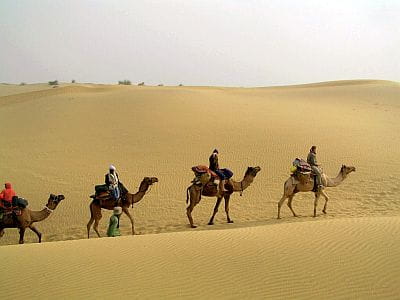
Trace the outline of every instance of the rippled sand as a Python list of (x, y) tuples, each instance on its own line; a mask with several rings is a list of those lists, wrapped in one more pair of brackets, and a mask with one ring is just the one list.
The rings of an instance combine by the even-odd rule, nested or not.
[[(264, 88), (171, 87), (144, 87), (83, 84), (65, 85), (55, 88), (44, 85), (17, 86), (0, 84), (0, 182), (11, 181), (19, 195), (29, 200), (30, 209), (42, 209), (50, 193), (64, 194), (66, 198), (48, 219), (37, 224), (45, 242), (85, 238), (90, 199), (95, 184), (101, 184), (110, 162), (117, 166), (121, 179), (131, 191), (136, 191), (143, 176), (156, 176), (160, 180), (132, 210), (139, 236), (131, 237), (128, 219), (122, 216), (122, 238), (96, 240), (92, 231), (93, 240), (0, 247), (0, 256), (21, 253), (22, 265), (34, 267), (34, 272), (42, 271), (50, 277), (30, 276), (25, 280), (55, 280), (47, 288), (33, 282), (28, 285), (38, 296), (67, 295), (67, 285), (76, 284), (76, 288), (69, 291), (73, 295), (88, 296), (83, 289), (88, 280), (106, 297), (111, 297), (114, 288), (103, 286), (108, 280), (105, 274), (114, 263), (121, 264), (123, 286), (119, 291), (133, 296), (203, 298), (215, 297), (244, 298), (246, 293), (253, 298), (278, 297), (305, 298), (315, 295), (320, 298), (357, 296), (361, 298), (392, 297), (398, 291), (392, 281), (399, 269), (394, 262), (400, 259), (395, 234), (399, 229), (400, 202), (398, 195), (400, 191), (400, 84), (386, 81), (342, 81), (299, 86)], [(215, 198), (204, 198), (193, 214), (198, 230), (189, 229), (186, 214), (186, 189), (192, 178), (191, 165), (207, 164), (209, 153), (216, 147), (220, 150), (220, 164), (233, 170), (235, 179), (240, 180), (248, 166), (260, 166), (262, 170), (242, 197), (237, 194), (231, 198), (230, 212), (235, 224), (227, 224), (222, 206), (212, 227), (206, 225), (214, 207)], [(342, 164), (353, 165), (358, 169), (339, 187), (326, 190), (330, 197), (327, 215), (322, 215), (320, 202), (317, 219), (312, 218), (313, 194), (299, 194), (292, 205), (301, 218), (293, 218), (286, 204), (282, 209), (282, 220), (276, 220), (276, 207), (293, 158), (300, 156), (305, 157), (311, 144), (318, 145), (318, 158), (328, 175), (336, 176)], [(18, 240), (17, 230), (9, 229), (0, 241), (0, 245), (16, 244)], [(22, 275), (16, 265), (20, 260), (6, 260), (9, 280)], [(104, 236), (110, 212), (105, 211), (99, 228)], [(59, 275), (70, 278), (57, 289), (53, 289)], [(27, 231), (26, 243), (36, 242), (36, 235)], [(74, 276), (75, 265), (68, 265), (73, 260), (79, 261), (80, 271)], [(14, 299), (18, 290), (14, 289), (7, 294)], [(122, 253), (116, 257), (104, 258), (111, 253)], [(27, 291), (19, 291), (22, 299), (27, 297)], [(148, 235), (166, 232), (170, 234)]]

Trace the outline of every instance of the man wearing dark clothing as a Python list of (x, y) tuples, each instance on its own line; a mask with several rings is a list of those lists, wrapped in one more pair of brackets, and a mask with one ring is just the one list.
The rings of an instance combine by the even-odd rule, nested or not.
[(220, 179), (219, 186), (219, 190), (223, 192), (227, 191), (225, 188), (226, 181), (225, 179), (225, 175), (220, 170), (218, 159), (218, 155), (219, 153), (217, 149), (214, 149), (214, 150), (210, 157), (209, 158), (209, 169), (213, 171), (218, 175)]
[(210, 157), (209, 158), (209, 169), (210, 169), (215, 172), (215, 171), (219, 169), (218, 156), (218, 151), (219, 150), (215, 149), (214, 150)]

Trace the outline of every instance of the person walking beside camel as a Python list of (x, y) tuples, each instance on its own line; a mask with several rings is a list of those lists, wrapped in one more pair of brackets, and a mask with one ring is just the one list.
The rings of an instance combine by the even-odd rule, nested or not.
[(309, 163), (311, 167), (311, 168), (316, 175), (317, 176), (316, 180), (318, 188), (318, 189), (322, 189), (323, 187), (322, 182), (322, 178), (321, 171), (317, 162), (316, 151), (317, 146), (312, 146), (309, 153), (307, 157), (307, 163)]
[(225, 174), (221, 171), (220, 170), (218, 159), (218, 155), (219, 153), (217, 149), (214, 149), (213, 152), (209, 158), (209, 169), (213, 171), (217, 174), (220, 179), (219, 185), (219, 189), (223, 192), (226, 192), (227, 190), (225, 188), (226, 181)]
[(109, 237), (113, 237), (120, 236), (119, 223), (120, 225), (120, 217), (122, 213), (122, 208), (118, 206), (113, 208), (113, 214), (110, 218), (109, 226), (107, 232), (107, 236)]

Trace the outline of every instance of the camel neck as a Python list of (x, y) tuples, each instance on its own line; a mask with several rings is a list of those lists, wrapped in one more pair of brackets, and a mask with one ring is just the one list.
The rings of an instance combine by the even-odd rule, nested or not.
[(133, 194), (132, 195), (132, 202), (135, 203), (136, 203), (142, 200), (147, 191), (149, 187), (150, 186), (146, 183), (142, 183), (139, 188), (139, 191), (137, 193)]
[(343, 175), (342, 171), (340, 171), (338, 175), (334, 178), (327, 178), (327, 186), (330, 187), (335, 187), (341, 184), (346, 177), (344, 176)]
[(248, 175), (244, 177), (242, 181), (239, 182), (233, 181), (232, 180), (233, 184), (234, 192), (239, 192), (243, 191), (249, 187), (253, 181), (254, 179), (254, 177)]
[(47, 218), (51, 213), (53, 211), (46, 207), (39, 211), (31, 211), (30, 213), (32, 222), (39, 222)]

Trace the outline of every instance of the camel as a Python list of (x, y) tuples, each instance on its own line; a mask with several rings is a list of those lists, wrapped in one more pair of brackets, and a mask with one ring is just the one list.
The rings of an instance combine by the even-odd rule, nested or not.
[(55, 210), (59, 203), (64, 199), (65, 199), (64, 195), (58, 195), (50, 194), (49, 198), (47, 203), (41, 211), (33, 211), (28, 208), (21, 209), (21, 215), (17, 216), (13, 214), (4, 215), (2, 220), (0, 220), (0, 239), (4, 234), (4, 228), (19, 228), (19, 236), (20, 234), (19, 244), (24, 244), (24, 236), (26, 228), (28, 228), (34, 232), (38, 237), (39, 243), (41, 243), (41, 239), (42, 235), (33, 224), (34, 223), (42, 221), (49, 217), (51, 213)]
[(228, 224), (233, 222), (229, 215), (229, 203), (230, 197), (233, 192), (239, 192), (241, 193), (250, 186), (257, 174), (262, 168), (258, 167), (249, 167), (245, 173), (244, 177), (242, 181), (238, 182), (231, 180), (230, 181), (234, 189), (226, 192), (219, 191), (217, 187), (210, 189), (205, 188), (194, 183), (187, 188), (187, 196), (186, 203), (190, 205), (187, 208), (187, 215), (191, 228), (196, 228), (197, 226), (193, 224), (193, 219), (191, 214), (194, 208), (200, 201), (202, 195), (208, 197), (218, 197), (214, 209), (213, 214), (210, 219), (208, 225), (213, 225), (215, 216), (218, 211), (219, 206), (223, 198), (225, 199), (225, 210)]
[[(121, 192), (122, 196), (119, 204), (122, 208), (123, 213), (127, 215), (130, 220), (132, 228), (132, 235), (136, 234), (135, 233), (134, 228), (134, 222), (132, 217), (128, 210), (130, 206), (142, 200), (151, 185), (159, 181), (156, 177), (144, 177), (140, 185), (138, 192), (134, 194), (132, 194), (127, 191), (122, 190)], [(109, 198), (108, 194), (105, 194), (103, 198), (102, 195), (96, 196), (91, 196), (93, 199), (90, 205), (90, 210), (91, 216), (89, 221), (87, 225), (87, 233), (88, 239), (90, 236), (90, 229), (94, 221), (94, 225), (93, 227), (98, 237), (100, 236), (98, 229), (99, 222), (102, 217), (101, 209), (113, 210), (115, 206), (115, 201)]]
[[(278, 203), (278, 219), (280, 219), (280, 210), (283, 203), (288, 197), (288, 202), (287, 204), (292, 213), (295, 218), (297, 215), (294, 211), (292, 207), (292, 201), (296, 193), (301, 192), (313, 192), (314, 181), (311, 177), (307, 177), (307, 179), (298, 181), (293, 182), (295, 178), (291, 177), (284, 183), (284, 192), (282, 197)], [(336, 178), (330, 178), (323, 174), (322, 175), (322, 182), (324, 187), (335, 187), (342, 183), (346, 179), (348, 174), (357, 170), (355, 167), (342, 165), (342, 166)], [(325, 202), (324, 207), (322, 211), (325, 215), (327, 212), (327, 203), (329, 199), (323, 188), (315, 193), (314, 191), (315, 196), (314, 205), (314, 213), (313, 217), (316, 217), (316, 210), (318, 201), (321, 195), (325, 198)]]

